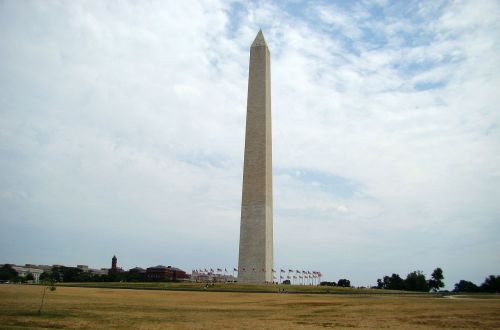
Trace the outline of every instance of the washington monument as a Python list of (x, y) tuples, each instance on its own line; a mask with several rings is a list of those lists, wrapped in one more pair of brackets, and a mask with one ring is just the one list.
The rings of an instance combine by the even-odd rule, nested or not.
[(246, 126), (244, 164), (241, 216), (238, 273), (238, 281), (245, 283), (261, 283), (273, 281), (273, 208), (272, 185), (272, 142), (271, 119), (271, 91), (270, 68), (270, 53), (261, 30), (251, 45), (250, 54)]

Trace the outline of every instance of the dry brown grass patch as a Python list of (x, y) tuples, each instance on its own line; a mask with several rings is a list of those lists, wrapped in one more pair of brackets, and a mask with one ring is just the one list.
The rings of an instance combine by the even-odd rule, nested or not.
[(257, 329), (328, 328), (396, 328), (418, 329), (441, 328), (500, 328), (500, 299), (450, 299), (421, 296), (300, 295), (268, 293), (177, 292), (58, 287), (57, 291), (48, 294), (44, 311), (40, 317), (36, 313), (41, 295), (41, 287), (22, 285), (0, 285), (0, 324), (2, 328), (28, 328), (121, 329), (125, 328), (144, 329), (163, 329), (168, 328), (187, 329), (228, 328)]

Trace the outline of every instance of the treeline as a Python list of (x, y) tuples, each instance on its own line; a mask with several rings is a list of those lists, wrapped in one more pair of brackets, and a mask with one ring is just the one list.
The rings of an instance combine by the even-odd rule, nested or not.
[[(86, 272), (79, 268), (62, 266), (55, 266), (49, 271), (45, 271), (41, 274), (39, 279), (40, 281), (69, 282), (118, 282), (122, 281), (131, 282), (140, 282), (149, 281), (144, 273), (135, 273), (123, 272), (112, 274), (95, 274), (90, 272)], [(7, 281), (13, 283), (23, 283), (34, 280), (33, 274), (29, 273), (25, 276), (19, 276), (12, 266), (7, 264), (0, 267), (0, 281)]]
[[(414, 291), (426, 292), (433, 291), (435, 292), (444, 287), (443, 278), (444, 280), (443, 270), (438, 267), (433, 272), (430, 279), (426, 279), (425, 274), (421, 271), (414, 271), (408, 274), (405, 279), (401, 278), (399, 274), (393, 274), (390, 276), (385, 276), (381, 279), (377, 279), (377, 286), (373, 288), (382, 289)], [(484, 282), (479, 286), (470, 281), (462, 280), (455, 284), (453, 292), (483, 292), (496, 293), (500, 292), (500, 276), (491, 275), (486, 278)]]
[(407, 275), (405, 279), (401, 278), (399, 274), (394, 274), (394, 273), (390, 276), (385, 276), (381, 279), (377, 279), (377, 289), (403, 290), (410, 291), (426, 292), (433, 291), (437, 291), (445, 285), (443, 281), (444, 277), (442, 269), (438, 267), (432, 272), (431, 279), (427, 280), (425, 274), (421, 271), (417, 270), (412, 272)]
[(339, 281), (337, 282), (332, 282), (324, 281), (320, 283), (320, 286), (332, 286), (347, 287), (351, 287), (350, 280), (346, 279), (339, 279)]
[(61, 266), (55, 266), (48, 272), (43, 272), (40, 276), (40, 280), (51, 280), (57, 282), (118, 282), (122, 281), (127, 282), (142, 282), (147, 281), (146, 274), (123, 272), (111, 274), (96, 274), (84, 271), (80, 268)]
[(479, 286), (470, 281), (465, 280), (461, 280), (455, 284), (453, 292), (479, 292), (500, 293), (500, 276), (491, 275), (486, 278), (484, 282)]

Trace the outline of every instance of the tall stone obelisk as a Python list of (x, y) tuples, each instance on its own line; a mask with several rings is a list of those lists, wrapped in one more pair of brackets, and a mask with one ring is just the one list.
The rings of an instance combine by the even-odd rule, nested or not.
[(261, 283), (273, 281), (273, 209), (272, 186), (272, 144), (271, 121), (271, 91), (270, 68), (270, 53), (263, 35), (260, 30), (251, 46), (250, 55), (248, 90), (245, 147), (241, 216), (239, 256), (238, 281), (245, 283)]

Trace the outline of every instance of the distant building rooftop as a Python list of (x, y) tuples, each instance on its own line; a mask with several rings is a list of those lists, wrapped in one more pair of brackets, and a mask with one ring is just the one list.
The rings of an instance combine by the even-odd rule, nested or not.
[(167, 270), (178, 271), (182, 271), (184, 270), (174, 267), (170, 266), (158, 265), (153, 267), (148, 267), (147, 270)]

